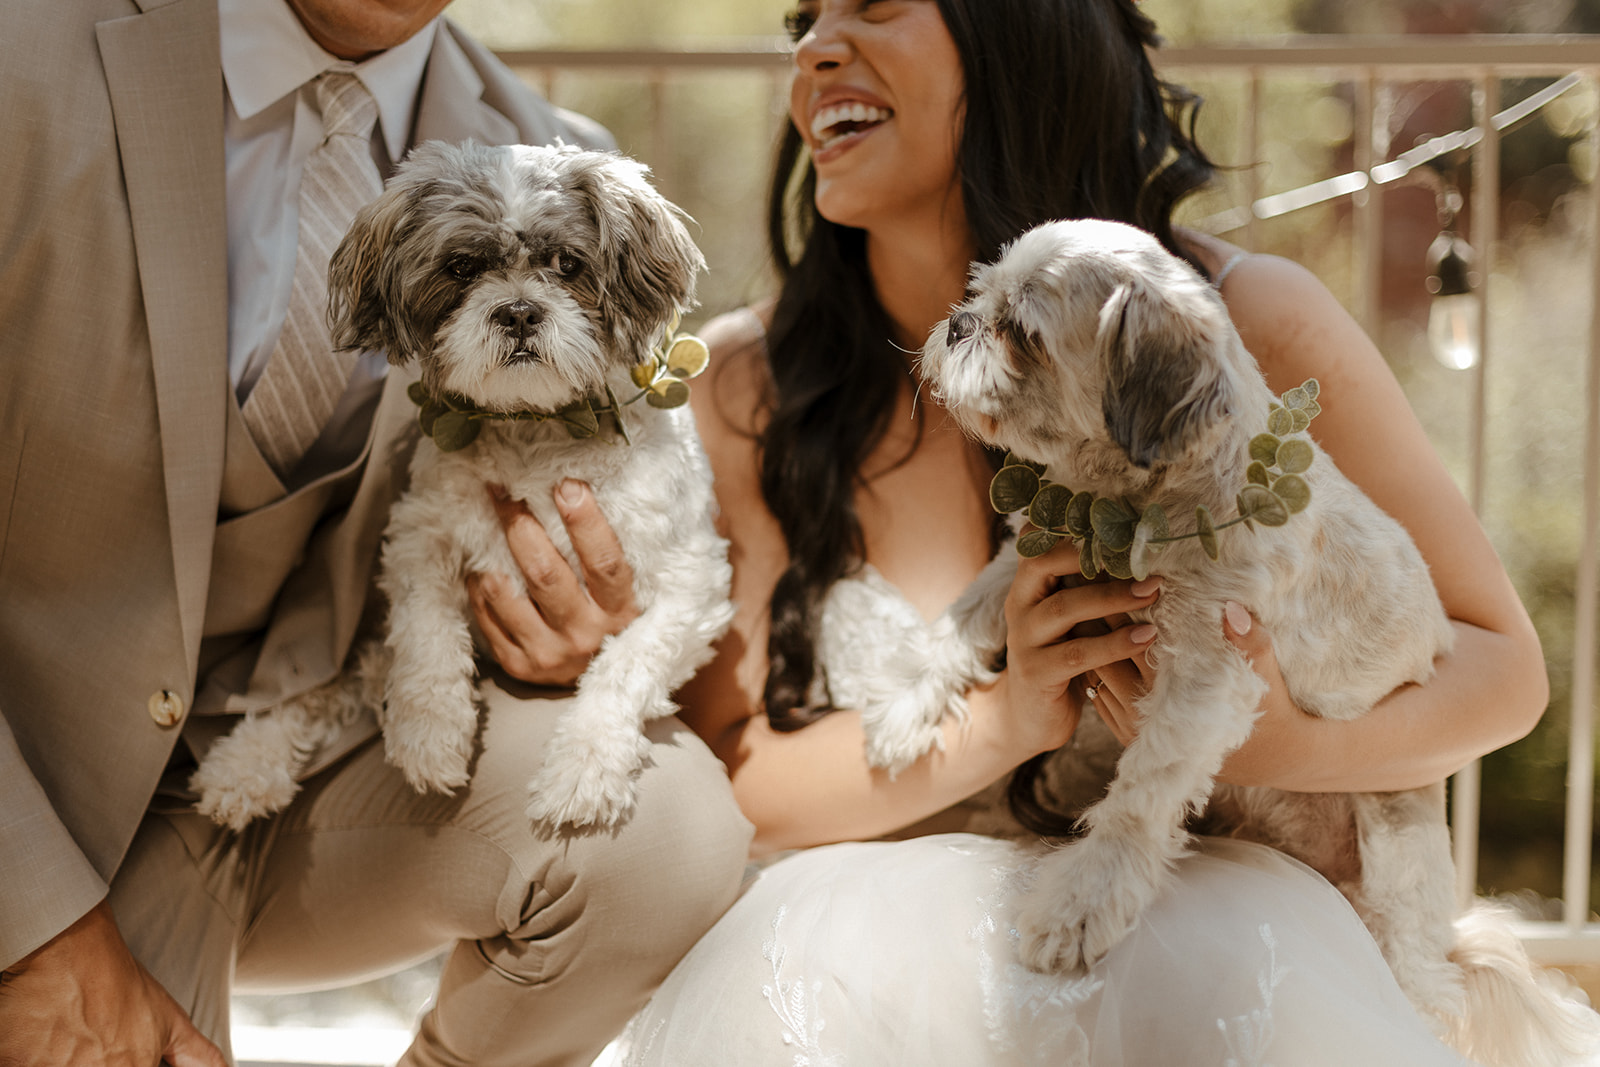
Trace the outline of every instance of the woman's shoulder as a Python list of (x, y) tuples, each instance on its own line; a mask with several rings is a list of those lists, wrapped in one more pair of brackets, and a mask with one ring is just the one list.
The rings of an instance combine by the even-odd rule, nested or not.
[(737, 436), (749, 437), (759, 432), (770, 391), (770, 379), (766, 356), (767, 327), (771, 318), (772, 304), (769, 300), (716, 316), (699, 329), (699, 335), (708, 347), (711, 359), (706, 377), (708, 387), (693, 394), (698, 422), (702, 425), (702, 434), (732, 431)]
[(1200, 261), (1212, 278), (1246, 347), (1270, 373), (1280, 360), (1304, 349), (1308, 336), (1339, 334), (1355, 326), (1345, 309), (1316, 275), (1304, 266), (1281, 256), (1250, 252), (1217, 237), (1190, 230), (1179, 230), (1179, 237)]

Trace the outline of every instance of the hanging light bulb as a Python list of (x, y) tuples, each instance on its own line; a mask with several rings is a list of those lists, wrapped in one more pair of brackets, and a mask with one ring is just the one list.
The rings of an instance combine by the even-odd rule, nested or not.
[(1427, 288), (1433, 295), (1429, 316), (1428, 339), (1434, 359), (1447, 368), (1463, 371), (1479, 363), (1481, 349), (1480, 326), (1480, 299), (1473, 290), (1472, 248), (1450, 229), (1446, 228), (1430, 246), (1427, 257), (1429, 272)]

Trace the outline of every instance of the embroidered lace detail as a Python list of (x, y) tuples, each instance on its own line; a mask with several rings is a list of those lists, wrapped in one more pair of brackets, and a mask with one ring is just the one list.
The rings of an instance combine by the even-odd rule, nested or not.
[(826, 1023), (815, 1009), (821, 988), (821, 981), (806, 982), (804, 976), (797, 976), (787, 981), (783, 980), (781, 972), (787, 953), (780, 940), (780, 927), (788, 909), (780, 904), (771, 922), (772, 938), (764, 942), (762, 948), (763, 957), (771, 964), (772, 982), (761, 987), (762, 994), (783, 1025), (782, 1042), (797, 1048), (792, 1067), (843, 1067), (843, 1057), (824, 1053), (819, 1040)]
[(1289, 972), (1289, 968), (1277, 963), (1277, 941), (1268, 924), (1263, 924), (1257, 929), (1267, 951), (1266, 967), (1257, 977), (1257, 987), (1262, 1006), (1228, 1020), (1218, 1018), (1217, 1025), (1225, 1043), (1226, 1058), (1223, 1067), (1268, 1067), (1266, 1053), (1274, 1035), (1272, 1009), (1274, 992)]
[[(1033, 865), (1002, 864), (989, 867), (994, 888), (978, 900), (978, 918), (967, 934), (977, 947), (978, 982), (983, 1000), (983, 1017), (988, 1039), (997, 1051), (1017, 1057), (1015, 1062), (1060, 1067), (1088, 1067), (1091, 1044), (1077, 1021), (1079, 1009), (1103, 989), (1104, 979), (1087, 975), (1073, 979), (1033, 972), (1016, 959), (1020, 936), (1006, 909), (1030, 886)], [(1043, 1032), (1053, 1032), (1050, 1040), (1019, 1043), (1018, 1035), (1039, 1035), (1038, 1021), (1045, 1015), (1051, 1020)], [(950, 851), (969, 856), (973, 850), (951, 845)]]

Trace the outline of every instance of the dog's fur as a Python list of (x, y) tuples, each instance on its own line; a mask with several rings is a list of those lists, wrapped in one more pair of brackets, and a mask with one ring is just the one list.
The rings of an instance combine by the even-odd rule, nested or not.
[[(726, 543), (715, 533), (710, 473), (687, 408), (660, 411), (642, 404), (622, 409), (631, 445), (602, 428), (597, 439), (574, 439), (561, 421), (485, 421), (475, 443), (450, 453), (422, 440), (412, 459), (409, 490), (395, 506), (385, 535), (379, 583), (390, 604), (384, 649), (369, 651), (351, 675), (295, 703), (243, 722), (208, 754), (194, 780), (204, 811), (235, 828), (288, 802), (304, 759), (366, 705), (377, 701), (388, 758), (417, 790), (452, 791), (468, 782), (477, 723), (474, 648), (465, 576), (493, 571), (521, 582), (486, 487), (496, 485), (527, 505), (574, 568), (577, 561), (551, 498), (552, 487), (569, 478), (589, 483), (623, 547), (641, 616), (604, 644), (585, 671), (530, 787), (529, 816), (548, 827), (613, 826), (630, 814), (645, 747), (641, 724), (676, 711), (670, 695), (706, 660), (732, 615)], [(555, 411), (581, 398), (637, 394), (629, 374), (689, 306), (704, 262), (675, 208), (649, 185), (643, 165), (619, 155), (571, 148), (448, 146), (432, 142), (413, 151), (378, 199), (361, 211), (330, 264), (330, 303), (338, 347), (384, 350), (395, 365), (420, 360), (422, 382), (435, 394), (458, 393), (488, 412)]]
[[(1211, 804), (1209, 827), (1277, 846), (1325, 873), (1358, 909), (1406, 993), (1460, 1048), (1482, 1049), (1507, 1021), (1484, 1006), (1489, 984), (1516, 991), (1510, 1014), (1539, 1013), (1538, 1038), (1498, 1063), (1552, 1063), (1568, 1022), (1580, 1043), (1582, 1018), (1506, 968), (1474, 963), (1468, 938), (1454, 930), (1453, 875), (1441, 786), (1401, 793), (1319, 796), (1254, 789), (1212, 790), (1222, 760), (1250, 734), (1266, 684), (1224, 637), (1220, 611), (1227, 600), (1250, 606), (1273, 636), (1276, 656), (1295, 703), (1310, 714), (1337, 719), (1356, 718), (1401, 685), (1426, 682), (1454, 635), (1419, 552), (1402, 527), (1369, 501), (1318, 448), (1306, 478), (1313, 490), (1309, 506), (1280, 527), (1223, 530), (1218, 563), (1193, 539), (1171, 543), (1152, 568), (1165, 578), (1160, 598), (1146, 614), (1159, 630), (1150, 654), (1159, 667), (1150, 693), (1139, 702), (1140, 733), (1122, 754), (1108, 792), (1081, 816), (1086, 835), (1045, 855), (1019, 914), (1022, 959), (1037, 970), (1074, 970), (1096, 962), (1127, 933), (1156, 896), (1186, 844), (1185, 818)], [(967, 432), (1046, 466), (1050, 481), (1184, 517), (1203, 504), (1221, 521), (1230, 518), (1249, 463), (1248, 442), (1263, 429), (1272, 396), (1214, 287), (1145, 232), (1106, 221), (1049, 223), (1023, 235), (991, 266), (975, 269), (968, 299), (929, 336), (919, 371)], [(934, 646), (907, 657), (865, 710), (871, 762), (901, 768), (936, 743), (941, 716), (965, 713), (962, 692), (985, 679), (1006, 638), (1002, 608), (1017, 562), (1008, 546), (937, 624)]]

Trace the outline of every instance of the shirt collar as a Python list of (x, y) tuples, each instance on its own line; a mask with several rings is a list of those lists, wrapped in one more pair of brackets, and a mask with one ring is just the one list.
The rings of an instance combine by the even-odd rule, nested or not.
[(351, 67), (313, 42), (285, 0), (219, 0), (222, 69), (228, 93), (238, 117), (245, 120), (299, 89), (327, 69), (351, 69), (374, 96), (386, 147), (391, 161), (398, 161), (407, 147), (418, 92), (440, 20), (435, 19), (405, 42)]

